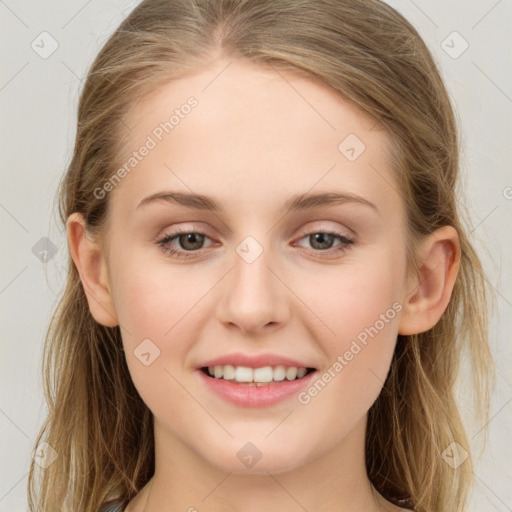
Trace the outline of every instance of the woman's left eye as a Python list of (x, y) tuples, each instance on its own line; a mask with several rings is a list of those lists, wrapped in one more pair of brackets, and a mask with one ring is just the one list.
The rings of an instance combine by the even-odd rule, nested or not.
[[(166, 235), (161, 240), (157, 241), (163, 252), (179, 258), (183, 257), (186, 258), (194, 255), (190, 253), (198, 252), (202, 247), (204, 241), (209, 238), (205, 233), (190, 231), (179, 231), (173, 234)], [(315, 252), (322, 252), (327, 253), (332, 256), (333, 253), (337, 254), (348, 249), (348, 247), (355, 242), (341, 233), (325, 231), (318, 231), (307, 234), (298, 240), (308, 239)], [(332, 244), (337, 239), (341, 242), (332, 250)], [(177, 241), (181, 247), (177, 249), (172, 243)]]
[[(316, 231), (308, 234), (300, 239), (298, 240), (308, 239), (310, 244), (316, 252), (326, 252), (331, 256), (347, 250), (354, 241), (348, 238), (342, 233), (326, 231)], [(337, 239), (341, 242), (332, 250), (332, 244)]]

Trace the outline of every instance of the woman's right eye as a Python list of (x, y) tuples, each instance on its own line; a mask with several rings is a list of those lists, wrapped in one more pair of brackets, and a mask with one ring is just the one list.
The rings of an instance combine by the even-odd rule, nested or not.
[[(181, 230), (164, 236), (161, 240), (157, 241), (157, 244), (161, 247), (163, 252), (178, 257), (191, 257), (193, 253), (198, 252), (202, 245), (207, 235), (203, 233), (192, 231), (181, 231)], [(183, 249), (178, 249), (171, 244), (176, 241), (180, 244)]]

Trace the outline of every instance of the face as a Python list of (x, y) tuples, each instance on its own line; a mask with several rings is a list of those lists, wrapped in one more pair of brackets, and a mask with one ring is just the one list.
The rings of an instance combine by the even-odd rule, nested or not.
[[(295, 74), (242, 62), (219, 61), (160, 88), (133, 107), (125, 121), (130, 130), (120, 162), (129, 170), (109, 193), (109, 216), (105, 236), (108, 279), (131, 376), (141, 396), (154, 415), (157, 434), (169, 446), (182, 446), (213, 466), (232, 472), (280, 472), (295, 468), (343, 444), (351, 432), (362, 425), (386, 378), (400, 325), (401, 303), (406, 294), (405, 219), (387, 152), (388, 136), (371, 120), (326, 86)], [(259, 368), (285, 361), (285, 373), (293, 364), (316, 370), (290, 385), (289, 379), (265, 386), (230, 383), (206, 376), (201, 368), (224, 356), (236, 366)], [(171, 193), (205, 195), (210, 201), (175, 201)], [(254, 467), (241, 461), (253, 449), (262, 456)]]

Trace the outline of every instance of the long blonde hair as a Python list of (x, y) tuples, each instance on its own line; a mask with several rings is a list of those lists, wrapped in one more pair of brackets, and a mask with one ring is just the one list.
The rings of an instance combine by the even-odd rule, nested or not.
[[(415, 271), (414, 247), (421, 238), (446, 224), (457, 228), (461, 245), (460, 272), (447, 310), (432, 330), (411, 336), (399, 336), (389, 375), (380, 395), (369, 411), (366, 444), (366, 460), (369, 479), (384, 497), (396, 503), (406, 503), (417, 512), (455, 512), (464, 510), (472, 480), (471, 457), (454, 470), (441, 455), (454, 442), (471, 452), (455, 399), (454, 388), (462, 355), (470, 354), (476, 399), (482, 419), (487, 414), (492, 361), (488, 345), (487, 302), (489, 295), (480, 261), (469, 241), (458, 201), (459, 144), (456, 123), (447, 91), (432, 56), (416, 30), (398, 12), (379, 0), (145, 0), (127, 17), (103, 47), (93, 63), (80, 96), (76, 140), (71, 162), (60, 187), (60, 213), (63, 224), (72, 212), (82, 213), (91, 232), (101, 233), (109, 201), (95, 197), (94, 190), (114, 174), (125, 135), (123, 119), (131, 105), (158, 87), (197, 67), (216, 54), (295, 71), (327, 85), (358, 106), (392, 136), (396, 179), (407, 211), (410, 271)], [(46, 441), (57, 454), (56, 460), (44, 469), (32, 462), (28, 486), (30, 511), (98, 511), (106, 501), (120, 499), (124, 508), (154, 473), (153, 417), (133, 385), (127, 367), (119, 327), (102, 327), (92, 319), (76, 267), (70, 258), (66, 286), (45, 340), (43, 377), (49, 413), (35, 444)]]

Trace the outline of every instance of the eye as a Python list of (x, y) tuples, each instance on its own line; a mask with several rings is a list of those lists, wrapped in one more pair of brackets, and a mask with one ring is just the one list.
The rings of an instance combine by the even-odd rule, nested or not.
[[(206, 234), (201, 232), (181, 230), (178, 230), (173, 233), (165, 235), (164, 237), (156, 242), (161, 248), (163, 252), (174, 256), (178, 258), (186, 258), (194, 255), (189, 253), (197, 252), (204, 247), (202, 247), (204, 240), (208, 238)], [(178, 249), (171, 244), (176, 241), (183, 249)]]
[[(178, 230), (173, 233), (167, 234), (155, 243), (161, 247), (163, 252), (177, 258), (185, 258), (192, 257), (203, 248), (204, 241), (209, 238), (205, 233), (194, 231)], [(334, 256), (347, 250), (355, 242), (341, 233), (329, 231), (318, 231), (307, 234), (298, 240), (307, 239), (311, 245), (312, 251), (316, 256), (319, 253), (326, 253), (325, 257)], [(333, 248), (333, 244), (337, 239), (340, 243)], [(180, 247), (172, 244), (176, 241)]]
[[(343, 233), (328, 231), (316, 231), (308, 234), (300, 239), (298, 240), (302, 240), (306, 239), (310, 244), (313, 250), (317, 254), (323, 252), (325, 252), (331, 256), (336, 255), (349, 249), (354, 242), (354, 241), (348, 238)], [(340, 243), (333, 248), (333, 244), (337, 239)]]

